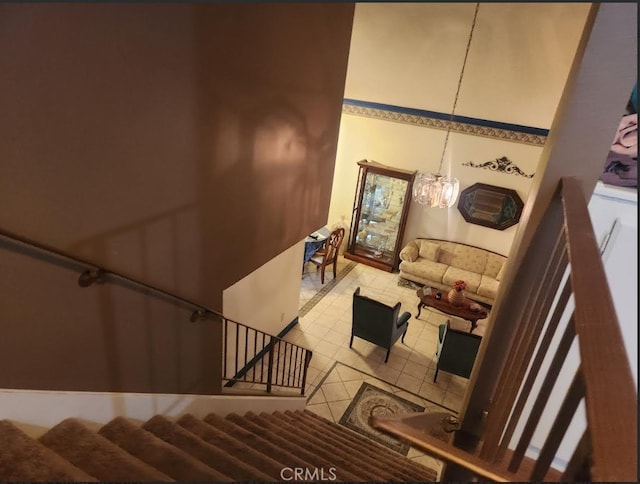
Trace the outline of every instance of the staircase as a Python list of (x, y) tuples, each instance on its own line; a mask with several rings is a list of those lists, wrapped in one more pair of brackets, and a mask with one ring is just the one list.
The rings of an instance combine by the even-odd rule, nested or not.
[(74, 417), (64, 420), (36, 440), (30, 437), (8, 420), (0, 420), (0, 482), (13, 481), (153, 481), (157, 482), (180, 481), (214, 481), (223, 482), (246, 481), (356, 481), (435, 482), (437, 477), (435, 472), (307, 410), (255, 414), (250, 411), (244, 415), (230, 414), (223, 418), (212, 413), (201, 420), (188, 414), (173, 422), (160, 415), (155, 416), (140, 426), (123, 417), (117, 417), (95, 432)]

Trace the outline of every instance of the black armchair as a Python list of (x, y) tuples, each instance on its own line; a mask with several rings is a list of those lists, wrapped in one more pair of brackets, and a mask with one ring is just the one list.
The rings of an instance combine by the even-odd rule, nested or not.
[(404, 337), (408, 328), (408, 321), (411, 315), (408, 311), (399, 316), (401, 302), (391, 307), (365, 296), (360, 296), (360, 286), (355, 291), (353, 297), (353, 308), (352, 333), (349, 347), (352, 346), (354, 335), (379, 346), (387, 349), (385, 364), (389, 359), (390, 349), (400, 336), (404, 343)]
[(439, 335), (436, 354), (437, 362), (434, 378), (435, 383), (440, 369), (444, 371), (458, 375), (467, 378), (469, 377), (481, 342), (481, 336), (451, 328), (449, 320), (444, 324), (439, 325)]

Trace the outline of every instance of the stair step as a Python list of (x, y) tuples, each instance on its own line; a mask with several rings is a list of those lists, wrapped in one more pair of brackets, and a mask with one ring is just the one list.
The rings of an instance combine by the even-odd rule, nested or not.
[(325, 438), (341, 442), (350, 447), (358, 450), (361, 454), (370, 455), (374, 460), (394, 474), (396, 480), (409, 481), (423, 481), (425, 472), (415, 473), (410, 470), (413, 463), (405, 457), (400, 456), (394, 452), (387, 449), (378, 444), (339, 425), (328, 420), (314, 418), (316, 414), (309, 412), (287, 412), (287, 416), (291, 416), (297, 420), (299, 425), (317, 429), (325, 434)]
[(361, 480), (368, 481), (387, 481), (392, 480), (393, 476), (383, 470), (372, 469), (368, 466), (363, 466), (361, 461), (354, 459), (351, 451), (344, 451), (335, 445), (335, 441), (329, 437), (321, 440), (306, 432), (303, 427), (295, 427), (269, 414), (263, 413), (258, 416), (249, 411), (244, 417), (276, 435), (282, 435), (293, 443), (304, 447), (307, 451), (325, 459), (340, 469), (346, 470), (355, 475)]
[(411, 476), (405, 473), (402, 468), (396, 468), (384, 459), (380, 460), (373, 457), (364, 449), (356, 443), (347, 441), (338, 435), (331, 432), (327, 427), (321, 428), (313, 421), (297, 419), (285, 415), (279, 412), (272, 414), (260, 414), (266, 418), (269, 417), (292, 430), (296, 428), (298, 433), (311, 441), (325, 445), (327, 449), (338, 455), (350, 455), (352, 461), (356, 461), (352, 464), (356, 468), (363, 468), (370, 471), (378, 478), (390, 481), (398, 481), (405, 482), (413, 480)]
[(247, 445), (278, 461), (280, 465), (278, 472), (278, 480), (281, 480), (280, 475), (280, 471), (285, 467), (296, 468), (314, 468), (313, 464), (305, 460), (295, 453), (289, 451), (278, 444), (273, 442), (271, 438), (265, 438), (247, 430), (243, 427), (234, 423), (215, 414), (209, 414), (203, 420), (208, 424), (226, 433), (233, 436)]
[(415, 477), (405, 470), (408, 464), (407, 459), (399, 456), (395, 453), (391, 456), (384, 453), (381, 446), (372, 442), (353, 432), (344, 428), (337, 424), (323, 418), (321, 419), (314, 418), (315, 414), (303, 412), (285, 412), (285, 416), (295, 420), (298, 426), (316, 430), (323, 433), (326, 439), (344, 444), (351, 448), (356, 449), (362, 454), (370, 454), (375, 456), (375, 460), (394, 472), (396, 478), (404, 478), (408, 480), (415, 480)]
[(100, 429), (99, 434), (110, 440), (128, 452), (176, 480), (183, 481), (212, 481), (233, 482), (232, 478), (215, 470), (181, 450), (157, 437), (151, 433), (137, 426), (125, 418), (117, 417)]
[(182, 450), (212, 468), (232, 478), (236, 481), (272, 481), (271, 477), (258, 469), (244, 462), (224, 451), (206, 442), (182, 427), (162, 416), (156, 415), (144, 424), (143, 428), (164, 441)]
[(90, 430), (77, 419), (71, 418), (63, 421), (51, 429), (38, 439), (41, 443), (73, 464), (101, 481), (121, 482), (126, 481), (147, 481), (164, 482), (173, 481), (170, 477), (133, 456), (104, 437)]
[(215, 447), (224, 448), (229, 454), (241, 456), (244, 461), (250, 463), (255, 467), (260, 469), (269, 476), (269, 481), (277, 481), (281, 480), (280, 473), (283, 467), (282, 463), (247, 445), (243, 442), (213, 426), (188, 414), (180, 418), (177, 422), (177, 424)]
[(293, 454), (298, 455), (312, 465), (304, 467), (308, 470), (323, 469), (325, 473), (329, 473), (331, 468), (336, 468), (335, 473), (339, 481), (349, 481), (354, 482), (367, 481), (367, 479), (350, 472), (347, 468), (340, 466), (326, 458), (325, 454), (321, 452), (307, 450), (308, 443), (283, 429), (276, 428), (266, 429), (256, 424), (248, 419), (232, 413), (225, 417), (225, 420), (229, 420), (251, 432), (264, 438), (269, 440), (275, 444)]
[(78, 468), (36, 440), (30, 437), (7, 420), (0, 420), (0, 481), (4, 482), (13, 481), (63, 481), (86, 482), (98, 482), (95, 477)]
[[(374, 454), (386, 457), (405, 466), (405, 469), (415, 474), (414, 480), (422, 482), (435, 482), (437, 478), (436, 472), (411, 460), (401, 456), (391, 450), (376, 443), (366, 438), (339, 425), (336, 425), (323, 417), (305, 409), (301, 413), (308, 417), (316, 420), (323, 424), (333, 424), (330, 430), (338, 433), (346, 438), (350, 439), (371, 450)], [(292, 412), (288, 411), (284, 414), (294, 414), (299, 412)]]
[(224, 418), (211, 413), (201, 420), (186, 414), (176, 422), (158, 414), (141, 425), (122, 417), (113, 419), (96, 433), (89, 429), (81, 420), (73, 418), (64, 420), (36, 440), (31, 438), (8, 420), (0, 420), (0, 482), (7, 481), (158, 482), (180, 481), (233, 482), (257, 482), (334, 480), (348, 482), (433, 482), (438, 477), (434, 471), (314, 413), (305, 410), (255, 414), (249, 411), (243, 416), (231, 413)]

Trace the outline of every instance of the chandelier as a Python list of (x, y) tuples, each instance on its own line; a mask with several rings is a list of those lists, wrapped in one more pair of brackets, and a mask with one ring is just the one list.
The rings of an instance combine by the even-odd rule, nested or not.
[(480, 3), (476, 3), (474, 15), (466, 49), (465, 55), (449, 120), (447, 127), (443, 150), (437, 174), (427, 173), (419, 173), (416, 178), (413, 185), (413, 197), (414, 201), (420, 204), (435, 208), (447, 208), (453, 206), (457, 199), (459, 192), (459, 181), (455, 178), (450, 178), (441, 174), (443, 164), (447, 149), (450, 132), (453, 121), (461, 85), (477, 17)]

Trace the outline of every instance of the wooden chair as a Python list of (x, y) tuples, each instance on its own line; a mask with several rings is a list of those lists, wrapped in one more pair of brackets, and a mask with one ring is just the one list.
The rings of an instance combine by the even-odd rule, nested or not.
[(331, 233), (327, 239), (324, 248), (317, 251), (309, 261), (318, 267), (316, 268), (321, 270), (321, 284), (324, 284), (325, 269), (328, 265), (333, 264), (333, 275), (335, 280), (337, 262), (338, 250), (341, 244), (345, 234), (345, 228), (339, 228), (331, 232)]

